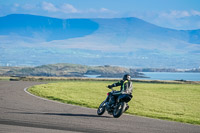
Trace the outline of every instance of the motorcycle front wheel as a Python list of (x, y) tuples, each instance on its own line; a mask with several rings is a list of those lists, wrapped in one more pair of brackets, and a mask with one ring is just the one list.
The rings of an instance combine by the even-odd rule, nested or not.
[(119, 118), (122, 114), (124, 111), (125, 106), (125, 102), (121, 102), (119, 103), (118, 103), (114, 109), (113, 114), (114, 119), (115, 118)]
[(102, 115), (105, 111), (105, 101), (103, 101), (100, 105), (97, 111), (98, 116), (99, 115)]

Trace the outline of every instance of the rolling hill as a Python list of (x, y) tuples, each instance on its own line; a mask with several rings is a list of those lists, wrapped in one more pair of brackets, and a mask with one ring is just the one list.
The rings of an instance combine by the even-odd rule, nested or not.
[(121, 67), (113, 66), (107, 66), (109, 65), (103, 66), (90, 66), (75, 64), (59, 63), (61, 64), (51, 64), (33, 67), (0, 67), (0, 76), (38, 76), (57, 77), (87, 77), (87, 75), (92, 75), (105, 78), (122, 78), (125, 73), (129, 73), (130, 74), (132, 78), (143, 78), (145, 77), (144, 74), (137, 72), (134, 69)]

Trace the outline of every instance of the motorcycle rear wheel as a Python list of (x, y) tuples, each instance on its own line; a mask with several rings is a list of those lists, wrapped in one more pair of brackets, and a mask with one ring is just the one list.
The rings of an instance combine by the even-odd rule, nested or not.
[(104, 114), (105, 110), (105, 101), (103, 101), (100, 105), (97, 111), (97, 114), (100, 115)]
[(125, 102), (121, 102), (117, 104), (113, 112), (113, 117), (115, 118), (119, 118), (121, 116), (125, 109)]

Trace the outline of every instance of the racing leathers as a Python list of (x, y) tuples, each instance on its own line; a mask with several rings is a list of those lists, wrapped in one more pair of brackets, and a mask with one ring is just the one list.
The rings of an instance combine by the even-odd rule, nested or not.
[(109, 86), (110, 87), (114, 87), (121, 86), (120, 91), (116, 93), (115, 94), (115, 95), (126, 94), (132, 94), (132, 82), (129, 80), (122, 80)]
[(118, 82), (108, 86), (108, 88), (117, 87), (117, 86), (121, 86), (120, 91), (116, 91), (116, 92), (112, 94), (113, 95), (109, 97), (111, 97), (110, 100), (109, 104), (112, 105), (116, 102), (117, 98), (122, 95), (132, 95), (132, 82), (129, 80), (122, 80)]

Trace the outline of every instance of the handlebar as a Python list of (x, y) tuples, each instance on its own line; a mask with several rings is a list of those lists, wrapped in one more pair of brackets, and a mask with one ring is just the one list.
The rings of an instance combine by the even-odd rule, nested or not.
[(114, 87), (109, 88), (110, 87), (106, 87), (112, 90), (113, 91), (117, 91), (112, 88)]

